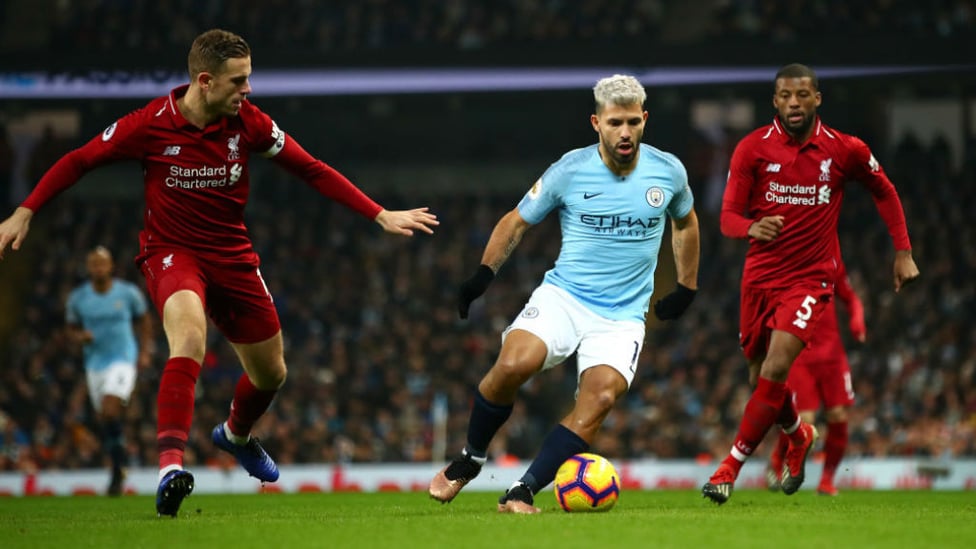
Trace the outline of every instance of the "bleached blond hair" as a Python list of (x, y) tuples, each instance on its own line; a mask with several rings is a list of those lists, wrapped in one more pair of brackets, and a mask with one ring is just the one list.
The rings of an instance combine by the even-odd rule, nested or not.
[(624, 106), (637, 104), (642, 106), (647, 97), (645, 89), (635, 77), (627, 75), (616, 74), (602, 79), (596, 83), (593, 89), (597, 114), (607, 105), (615, 105)]

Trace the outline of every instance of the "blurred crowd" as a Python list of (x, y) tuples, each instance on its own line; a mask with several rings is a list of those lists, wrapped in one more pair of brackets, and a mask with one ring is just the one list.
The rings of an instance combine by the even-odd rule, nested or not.
[[(519, 194), (467, 191), (424, 196), (377, 195), (390, 208), (427, 204), (443, 222), (434, 237), (395, 238), (279, 173), (256, 171), (247, 219), (283, 324), (290, 377), (255, 433), (280, 463), (438, 461), (463, 446), (472, 390), (495, 359), (501, 333), (555, 258), (559, 246), (558, 225), (550, 218), (529, 232), (467, 321), (458, 320), (454, 293), (458, 283), (474, 270), (494, 222), (518, 202)], [(850, 457), (917, 456), (944, 458), (976, 455), (976, 298), (972, 273), (976, 271), (976, 228), (970, 218), (976, 207), (976, 151), (971, 143), (960, 168), (953, 168), (943, 142), (925, 145), (908, 135), (885, 164), (902, 197), (922, 279), (896, 296), (891, 288), (891, 242), (866, 190), (851, 185), (841, 216), (842, 246), (853, 282), (865, 303), (868, 342), (848, 345), (857, 401), (852, 412)], [(142, 211), (139, 202), (93, 202), (66, 196), (54, 201), (36, 221), (31, 237), (38, 242), (23, 295), (27, 307), (13, 334), (0, 368), (0, 469), (101, 467), (103, 456), (79, 353), (64, 336), (63, 302), (71, 288), (85, 280), (84, 252), (98, 243), (115, 252), (119, 276), (143, 283), (133, 263)], [(650, 321), (647, 341), (631, 391), (607, 421), (593, 449), (615, 458), (699, 458), (725, 455), (749, 393), (745, 364), (737, 347), (738, 285), (746, 243), (721, 238), (714, 209), (700, 207), (703, 239), (700, 293), (688, 313), (675, 324)], [(530, 458), (550, 426), (568, 410), (575, 386), (575, 366), (571, 360), (526, 384), (511, 418), (489, 450), (494, 458)], [(225, 418), (240, 369), (232, 348), (213, 330), (199, 385), (187, 463), (228, 464), (208, 439), (211, 427)], [(131, 463), (142, 467), (156, 464), (155, 393), (167, 346), (157, 325), (159, 354), (152, 369), (141, 371), (125, 425)], [(660, 292), (670, 289), (669, 264), (663, 261), (658, 276)], [(703, 196), (705, 182), (690, 168), (695, 195)]]
[(598, 44), (630, 39), (653, 40), (707, 39), (718, 36), (780, 42), (798, 41), (811, 35), (862, 36), (882, 35), (934, 39), (963, 36), (976, 30), (976, 4), (971, 0), (942, 0), (921, 3), (910, 0), (871, 0), (852, 2), (841, 0), (799, 0), (788, 2), (772, 0), (582, 0), (576, 1), (554, 0), (344, 0), (325, 2), (306, 0), (178, 0), (162, 3), (145, 0), (92, 0), (84, 2), (54, 2), (44, 19), (46, 27), (33, 30), (47, 37), (47, 47), (54, 51), (113, 52), (130, 49), (150, 54), (169, 51), (173, 46), (181, 52), (201, 29), (218, 26), (243, 34), (258, 51), (304, 51), (308, 52), (363, 51), (403, 48), (471, 50), (517, 44)]
[(940, 39), (964, 36), (976, 30), (976, 3), (971, 0), (941, 0), (923, 3), (906, 0), (868, 0), (853, 2), (842, 0), (801, 0), (786, 2), (771, 0), (715, 0), (709, 3), (714, 7), (709, 16), (708, 34), (717, 37), (742, 37), (782, 43), (801, 41), (813, 35), (829, 35), (847, 37), (890, 37)]
[(227, 28), (245, 36), (257, 51), (277, 50), (326, 52), (348, 50), (358, 51), (416, 47), (424, 49), (449, 48), (474, 49), (500, 44), (601, 40), (624, 36), (652, 35), (660, 27), (670, 3), (662, 0), (584, 0), (575, 2), (528, 0), (505, 0), (490, 2), (471, 0), (345, 0), (326, 2), (303, 0), (179, 0), (162, 4), (145, 0), (58, 2), (50, 16), (49, 47), (61, 51), (89, 50), (106, 52), (132, 48), (149, 53), (176, 47), (182, 52), (201, 29), (213, 27)]

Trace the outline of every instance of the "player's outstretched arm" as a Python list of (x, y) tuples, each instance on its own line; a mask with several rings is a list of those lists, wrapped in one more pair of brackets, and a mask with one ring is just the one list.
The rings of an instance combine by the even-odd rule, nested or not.
[(429, 207), (422, 207), (409, 210), (399, 210), (395, 211), (381, 210), (374, 219), (386, 232), (393, 234), (399, 234), (407, 236), (412, 236), (415, 230), (419, 230), (428, 234), (434, 234), (431, 227), (439, 225), (436, 215), (429, 212)]
[(510, 211), (496, 223), (483, 254), (481, 263), (473, 276), (462, 283), (458, 292), (458, 311), (461, 319), (467, 319), (470, 304), (484, 293), (494, 278), (495, 274), (501, 267), (518, 244), (526, 230), (531, 226), (521, 215), (517, 208)]
[(9, 244), (12, 250), (19, 250), (29, 231), (29, 227), (30, 221), (33, 215), (33, 211), (27, 208), (20, 206), (9, 217), (0, 224), (0, 259), (3, 259), (3, 255)]
[(899, 250), (895, 252), (895, 257), (893, 270), (894, 278), (894, 288), (896, 293), (900, 291), (902, 287), (912, 282), (919, 277), (920, 273), (916, 265), (912, 256), (911, 250)]

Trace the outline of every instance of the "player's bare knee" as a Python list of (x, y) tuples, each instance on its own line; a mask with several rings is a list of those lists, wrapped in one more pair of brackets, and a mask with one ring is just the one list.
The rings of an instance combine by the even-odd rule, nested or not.
[(169, 334), (170, 348), (172, 357), (189, 357), (202, 364), (206, 351), (206, 336), (205, 329), (200, 329), (193, 327), (186, 327), (173, 334)]
[(826, 410), (825, 415), (827, 421), (831, 423), (839, 423), (848, 421), (848, 415), (846, 407), (838, 407)]
[(766, 358), (761, 367), (760, 376), (778, 382), (785, 382), (788, 376), (791, 361), (771, 355)]
[(518, 381), (507, 380), (495, 375), (490, 371), (482, 380), (478, 386), (478, 391), (488, 402), (499, 405), (507, 405), (513, 403), (517, 395), (520, 385)]
[(263, 369), (256, 372), (249, 372), (248, 375), (255, 387), (261, 390), (277, 390), (285, 383), (287, 376), (287, 370), (283, 364), (278, 367)]
[(102, 421), (113, 421), (121, 418), (122, 414), (123, 402), (119, 397), (112, 395), (107, 395), (102, 399), (99, 416)]
[(581, 393), (578, 399), (578, 403), (585, 405), (590, 408), (591, 412), (601, 416), (608, 414), (615, 404), (617, 399), (617, 393), (612, 389), (608, 387), (607, 388)]
[(274, 388), (277, 389), (284, 385), (287, 378), (287, 370), (283, 365), (275, 374), (272, 379), (272, 383), (274, 384)]
[(494, 375), (502, 385), (509, 385), (516, 384), (520, 385), (526, 381), (534, 374), (537, 369), (526, 363), (525, 361), (511, 358), (501, 355), (495, 363), (490, 373)]

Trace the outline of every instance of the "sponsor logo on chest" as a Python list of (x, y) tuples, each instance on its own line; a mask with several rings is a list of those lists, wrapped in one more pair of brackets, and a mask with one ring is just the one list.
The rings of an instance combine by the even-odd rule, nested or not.
[[(233, 187), (244, 174), (244, 166), (241, 162), (241, 134), (237, 133), (202, 148), (188, 145), (167, 145), (162, 152), (163, 157), (176, 157), (183, 157), (183, 165), (171, 164), (165, 167), (164, 184), (166, 188), (177, 188), (185, 190), (197, 190)], [(222, 144), (226, 144), (226, 163), (222, 161), (220, 150)], [(208, 161), (216, 160), (220, 164), (213, 165)]]
[(780, 204), (789, 205), (811, 206), (829, 204), (831, 199), (832, 189), (827, 185), (791, 185), (781, 184), (775, 181), (771, 181), (765, 194), (765, 198), (769, 202)]
[[(764, 197), (769, 202), (787, 205), (812, 206), (827, 204), (831, 202), (832, 190), (828, 184), (833, 180), (831, 170), (833, 163), (832, 157), (819, 161), (819, 172), (817, 179), (820, 184), (805, 184), (801, 183), (791, 184), (781, 183), (775, 180), (769, 181)], [(767, 163), (764, 172), (778, 174), (782, 173), (782, 165), (778, 163)]]
[(238, 163), (215, 166), (186, 167), (175, 165), (169, 165), (167, 176), (163, 179), (165, 186), (169, 188), (178, 188), (188, 190), (229, 187), (234, 186), (243, 174), (243, 165)]

